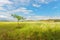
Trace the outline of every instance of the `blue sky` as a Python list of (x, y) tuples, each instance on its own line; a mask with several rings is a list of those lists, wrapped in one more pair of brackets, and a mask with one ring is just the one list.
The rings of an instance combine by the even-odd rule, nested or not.
[(38, 20), (45, 19), (43, 20), (48, 19), (60, 19), (60, 0), (0, 0), (0, 21), (1, 19), (14, 20), (13, 16), (12, 18), (11, 15), (12, 14), (16, 14), (24, 17), (28, 20)]

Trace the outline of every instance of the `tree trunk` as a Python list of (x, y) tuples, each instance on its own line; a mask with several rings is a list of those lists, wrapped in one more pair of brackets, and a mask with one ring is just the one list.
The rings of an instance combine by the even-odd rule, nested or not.
[(20, 28), (19, 19), (17, 22), (17, 28)]

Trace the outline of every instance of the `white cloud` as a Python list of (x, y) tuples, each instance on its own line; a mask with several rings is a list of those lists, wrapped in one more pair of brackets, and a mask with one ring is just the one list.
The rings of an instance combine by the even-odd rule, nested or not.
[(42, 6), (37, 4), (32, 4), (33, 6), (38, 8), (38, 7)]
[(30, 0), (21, 0), (19, 1), (23, 4), (29, 4), (30, 2)]
[(8, 18), (8, 17), (4, 15), (0, 15), (0, 18)]
[(56, 17), (51, 17), (51, 19), (60, 19), (60, 17), (54, 16)]
[(0, 11), (5, 11), (7, 10), (2, 7), (4, 6), (0, 6)]
[(3, 6), (5, 4), (11, 4), (13, 3), (8, 0), (0, 0), (0, 6)]
[[(38, 7), (42, 5), (38, 5), (38, 3), (40, 4), (40, 3), (47, 4), (49, 3), (57, 0), (13, 0), (14, 1), (14, 4), (19, 4), (20, 3), (20, 5), (23, 5), (24, 6), (25, 5), (26, 6), (27, 5), (27, 6), (30, 5), (32, 3), (32, 5)], [(36, 4), (34, 4), (35, 2)], [(33, 1), (34, 1), (34, 2)], [(33, 3), (32, 2), (33, 2)]]
[(28, 15), (27, 20), (46, 20), (50, 18), (51, 17), (43, 16), (38, 16), (34, 15), (36, 16), (29, 16)]
[(39, 3), (48, 4), (48, 3), (56, 1), (57, 0), (34, 0)]
[(25, 14), (29, 14), (33, 12), (32, 10), (29, 10), (23, 7), (17, 9), (9, 12), (21, 12)]
[[(25, 14), (30, 14), (30, 13), (33, 13), (33, 10), (29, 10), (23, 7), (22, 7), (15, 10), (9, 11), (8, 12), (3, 12), (2, 13), (0, 12), (0, 16), (1, 18), (7, 18), (7, 19), (11, 19), (11, 15), (9, 13), (21, 12)], [(10, 2), (9, 0), (0, 0), (0, 10), (6, 10), (2, 7), (4, 4), (9, 4), (8, 6), (9, 6), (9, 8), (12, 8), (12, 6), (10, 4), (13, 2)], [(38, 3), (50, 3), (51, 2), (54, 1), (54, 0), (35, 0), (35, 1), (38, 1), (38, 3), (35, 4), (34, 3), (32, 4), (34, 7), (40, 7), (41, 5), (39, 5)], [(50, 17), (46, 17), (46, 16), (28, 16), (28, 18), (27, 19), (33, 19), (33, 20), (37, 20), (40, 19), (40, 20), (43, 19), (46, 20), (46, 19), (49, 19)], [(29, 5), (33, 0), (15, 0), (16, 5), (19, 2), (21, 3), (21, 5)], [(59, 17), (54, 17), (54, 18), (59, 18)], [(54, 8), (56, 8), (55, 6)], [(55, 0), (56, 1), (56, 0)], [(10, 5), (10, 6), (9, 5)], [(3, 14), (3, 15), (2, 14)], [(7, 17), (8, 17), (8, 18)], [(13, 19), (13, 18), (12, 19)]]
[(9, 12), (0, 12), (0, 18), (7, 18), (7, 19), (12, 16), (11, 15)]
[(21, 3), (19, 4), (24, 6), (25, 5), (29, 5), (31, 0), (12, 0), (14, 1), (14, 5), (15, 4)]
[(23, 7), (20, 8), (15, 10), (4, 12), (0, 12), (0, 18), (4, 18), (8, 20), (17, 20), (15, 19), (10, 15), (15, 13), (18, 12), (22, 12), (24, 14), (30, 14), (34, 11), (30, 10), (29, 10)]
[(0, 3), (3, 4), (10, 4), (13, 3), (8, 0), (0, 0)]
[(1, 7), (0, 6), (0, 10), (3, 10), (5, 8)]
[(9, 12), (0, 12), (0, 20), (4, 20), (3, 19), (11, 21), (18, 21), (14, 18), (13, 18)]
[[(55, 17), (43, 16), (33, 15), (35, 16), (31, 15), (30, 16), (26, 16), (26, 20), (42, 20), (53, 19), (60, 19), (60, 17), (55, 16)], [(8, 20), (13, 20), (18, 21), (14, 18), (13, 18), (9, 12), (0, 12), (0, 18), (4, 18)], [(25, 9), (25, 8), (24, 7), (24, 9)]]
[(26, 20), (43, 20), (54, 19), (60, 19), (60, 17), (55, 16), (55, 17), (43, 16), (38, 16), (34, 15), (36, 16), (28, 16)]
[(0, 10), (6, 10), (2, 7), (6, 4), (11, 4), (13, 3), (8, 0), (0, 0)]
[(43, 3), (47, 0), (39, 0), (39, 2)]

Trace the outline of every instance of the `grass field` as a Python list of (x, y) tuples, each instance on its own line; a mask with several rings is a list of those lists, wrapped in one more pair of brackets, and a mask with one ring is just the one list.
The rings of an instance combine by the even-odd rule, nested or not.
[(60, 40), (60, 23), (58, 22), (19, 22), (19, 26), (18, 28), (18, 23), (16, 22), (0, 22), (0, 40)]

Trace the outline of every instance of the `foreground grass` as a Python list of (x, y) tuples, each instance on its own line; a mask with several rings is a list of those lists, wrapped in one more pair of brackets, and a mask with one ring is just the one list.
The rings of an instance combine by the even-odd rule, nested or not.
[(0, 22), (0, 40), (60, 40), (60, 23), (58, 22), (54, 23), (56, 22), (20, 22), (19, 28), (17, 28), (18, 24), (17, 26), (17, 22)]

